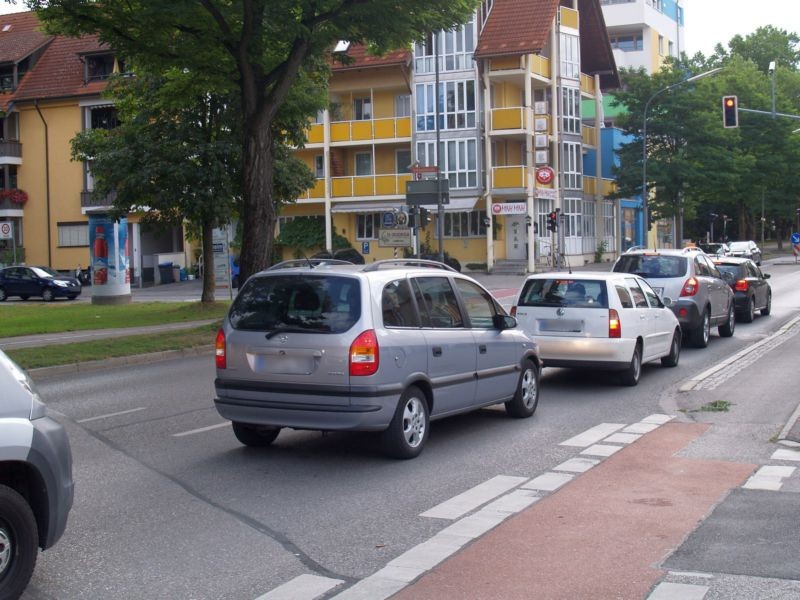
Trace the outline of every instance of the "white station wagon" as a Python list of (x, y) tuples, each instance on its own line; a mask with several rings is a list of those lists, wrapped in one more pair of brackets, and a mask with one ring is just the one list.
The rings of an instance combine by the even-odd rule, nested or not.
[(681, 330), (679, 322), (669, 307), (673, 302), (668, 298), (661, 299), (647, 282), (639, 276), (623, 273), (590, 272), (574, 273), (553, 272), (530, 275), (525, 281), (512, 311), (519, 325), (538, 345), (543, 366), (616, 370), (620, 372), (621, 383), (632, 386), (638, 383), (643, 363), (660, 359), (663, 366), (673, 367), (678, 364), (681, 347)]

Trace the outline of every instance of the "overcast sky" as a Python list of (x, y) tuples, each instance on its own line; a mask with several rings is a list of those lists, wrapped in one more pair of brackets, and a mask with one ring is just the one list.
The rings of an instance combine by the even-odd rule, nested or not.
[[(727, 49), (727, 42), (736, 34), (746, 35), (753, 32), (757, 27), (771, 24), (788, 31), (800, 34), (800, 0), (718, 0), (681, 0), (685, 13), (685, 22), (686, 50), (691, 55), (700, 50), (707, 56), (711, 54), (715, 45), (721, 42)], [(16, 6), (10, 4), (5, 0), (0, 0), (0, 13), (18, 12), (26, 9), (23, 0), (17, 0)]]

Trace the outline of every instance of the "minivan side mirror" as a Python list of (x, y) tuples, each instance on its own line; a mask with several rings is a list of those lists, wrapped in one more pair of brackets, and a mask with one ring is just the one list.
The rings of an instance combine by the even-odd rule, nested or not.
[(493, 317), (493, 324), (495, 328), (501, 331), (507, 329), (515, 328), (517, 326), (517, 322), (515, 318), (510, 316), (497, 313)]

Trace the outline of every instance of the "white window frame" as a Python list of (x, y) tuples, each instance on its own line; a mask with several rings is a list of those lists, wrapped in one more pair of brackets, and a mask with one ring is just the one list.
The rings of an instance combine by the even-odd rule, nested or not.
[(401, 94), (395, 96), (395, 117), (408, 117), (412, 116), (412, 98), (410, 94)]
[(487, 217), (485, 210), (474, 210), (470, 211), (445, 212), (443, 230), (445, 238), (474, 238), (486, 236), (486, 229), (485, 220)]
[[(477, 107), (476, 84), (474, 79), (440, 82), (439, 97), (439, 104), (440, 130), (451, 130), (474, 129), (477, 125)], [(416, 101), (416, 120), (415, 127), (417, 131), (435, 131), (436, 126), (435, 119), (436, 114), (435, 105), (435, 83), (420, 83), (415, 85)]]
[(324, 179), (325, 175), (324, 155), (319, 154), (314, 156), (314, 165), (315, 177), (318, 179)]
[(381, 222), (382, 214), (378, 212), (374, 213), (358, 213), (356, 216), (356, 240), (371, 240), (378, 239)]
[[(474, 49), (474, 35), (475, 25), (474, 18), (457, 29), (438, 32), (439, 56), (439, 67), (441, 72), (449, 72), (472, 69), (472, 60)], [(436, 53), (433, 46), (435, 37), (432, 33), (422, 42), (418, 42), (414, 44), (415, 72), (420, 73), (435, 73), (435, 65), (434, 58)]]
[(582, 221), (583, 220), (581, 211), (583, 200), (580, 198), (564, 198), (563, 202), (564, 206), (562, 210), (564, 216), (559, 225), (564, 227), (564, 237), (578, 238), (581, 235), (583, 226)]
[(579, 80), (581, 71), (580, 58), (580, 44), (578, 35), (565, 32), (561, 32), (560, 36), (561, 64), (561, 76), (565, 78)]
[(370, 97), (359, 97), (353, 99), (353, 114), (352, 116), (354, 121), (363, 121), (372, 120), (372, 101)]
[(596, 237), (595, 214), (595, 202), (591, 200), (584, 200), (582, 204), (582, 226), (583, 248), (584, 253), (594, 252), (596, 249), (596, 245), (595, 241)]
[[(354, 173), (356, 177), (367, 176), (372, 176), (374, 172), (372, 157), (372, 152), (355, 152), (354, 155)], [(363, 172), (359, 172), (359, 157), (363, 157), (366, 156), (369, 160), (369, 172), (365, 173)]]
[(58, 247), (89, 247), (89, 227), (88, 223), (58, 223), (57, 227), (58, 235)]
[(582, 190), (583, 186), (582, 181), (582, 142), (563, 142), (563, 152), (562, 187), (566, 189), (578, 190)]
[(562, 86), (562, 127), (564, 132), (577, 135), (581, 135), (581, 91), (579, 87)]
[[(442, 158), (440, 166), (442, 175), (448, 179), (451, 189), (469, 189), (478, 187), (478, 153), (477, 138), (459, 138), (440, 141), (440, 150)], [(432, 166), (436, 165), (435, 141), (419, 141), (416, 147), (416, 156), (421, 165)]]

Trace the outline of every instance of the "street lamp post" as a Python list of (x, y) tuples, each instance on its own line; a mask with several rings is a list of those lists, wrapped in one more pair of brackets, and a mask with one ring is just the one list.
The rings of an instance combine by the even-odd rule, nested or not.
[(659, 95), (682, 85), (688, 83), (716, 74), (723, 69), (719, 67), (693, 76), (656, 91), (649, 98), (645, 104), (643, 116), (642, 139), (642, 187), (643, 213), (645, 230), (645, 245), (647, 245), (647, 229), (649, 222), (649, 204), (648, 200), (646, 168), (647, 166), (647, 112), (652, 101)]
[(710, 223), (710, 235), (711, 237), (710, 242), (713, 243), (715, 242), (714, 233), (714, 221), (719, 215), (716, 213), (710, 213), (711, 220)]

